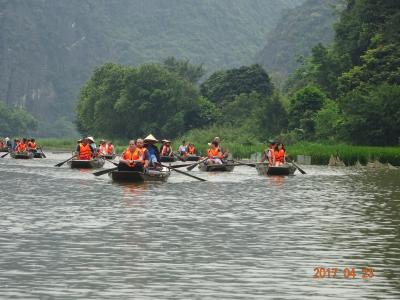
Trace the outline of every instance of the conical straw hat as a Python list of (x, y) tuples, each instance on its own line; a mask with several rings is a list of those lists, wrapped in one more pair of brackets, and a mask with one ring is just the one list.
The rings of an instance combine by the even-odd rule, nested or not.
[(159, 142), (158, 141), (152, 134), (149, 134), (144, 140), (144, 142), (149, 141)]

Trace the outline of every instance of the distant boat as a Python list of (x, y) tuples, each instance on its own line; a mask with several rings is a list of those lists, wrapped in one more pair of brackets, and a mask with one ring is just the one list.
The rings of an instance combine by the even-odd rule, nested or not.
[(231, 172), (234, 170), (235, 164), (229, 162), (225, 162), (222, 164), (206, 164), (203, 162), (201, 163), (200, 163), (198, 167), (201, 171), (210, 172)]
[(173, 156), (160, 156), (160, 162), (175, 162), (177, 159)]
[(72, 160), (68, 161), (68, 166), (69, 164), (70, 168), (87, 169), (101, 168), (104, 165), (105, 161), (105, 160), (101, 158), (96, 158), (98, 159), (84, 160)]
[(11, 152), (11, 154), (10, 154), (12, 158), (17, 159), (30, 159), (34, 158), (34, 154), (31, 152)]
[(286, 163), (286, 164), (279, 166), (271, 166), (270, 167), (268, 163), (257, 163), (256, 166), (257, 171), (259, 175), (278, 176), (284, 176), (293, 175), (296, 170), (296, 167), (295, 167), (291, 164)]

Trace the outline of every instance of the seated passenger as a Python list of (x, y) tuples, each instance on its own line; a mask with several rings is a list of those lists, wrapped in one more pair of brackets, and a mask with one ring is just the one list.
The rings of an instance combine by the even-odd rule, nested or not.
[[(149, 162), (146, 156), (145, 152), (147, 152), (147, 150), (140, 149), (136, 144), (137, 143), (133, 140), (132, 139), (129, 143), (129, 147), (124, 151), (121, 158), (119, 162), (118, 169), (120, 171), (133, 171), (144, 172), (144, 167), (148, 167), (147, 166)], [(141, 141), (141, 145), (143, 146), (143, 141)]]
[(275, 166), (280, 166), (284, 164), (285, 162), (285, 149), (283, 144), (279, 142), (275, 148), (274, 154)]
[(79, 143), (76, 149), (76, 152), (79, 160), (91, 160), (94, 154), (94, 152), (93, 148), (89, 144), (89, 140), (86, 138), (84, 138), (81, 143)]
[(206, 164), (223, 164), (222, 159), (224, 158), (224, 154), (222, 153), (220, 147), (219, 149), (218, 144), (215, 140), (211, 143), (211, 147), (212, 148), (208, 149), (207, 154), (208, 159), (206, 160)]

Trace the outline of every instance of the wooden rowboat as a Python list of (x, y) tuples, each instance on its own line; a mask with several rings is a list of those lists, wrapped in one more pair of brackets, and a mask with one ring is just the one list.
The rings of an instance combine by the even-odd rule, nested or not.
[(201, 171), (210, 172), (231, 172), (233, 171), (235, 166), (233, 163), (225, 162), (222, 164), (206, 164), (203, 162), (199, 164), (198, 167)]
[(30, 153), (32, 153), (34, 158), (45, 158), (45, 157), (42, 152), (34, 151), (30, 151)]
[(179, 156), (179, 159), (184, 162), (189, 161), (199, 161), (201, 158), (201, 156), (195, 155), (189, 155), (187, 156)]
[(286, 163), (286, 164), (279, 166), (269, 166), (269, 164), (265, 163), (258, 163), (257, 165), (256, 163), (256, 168), (259, 175), (278, 176), (284, 176), (293, 175), (296, 170), (296, 167), (295, 167), (291, 164)]
[(173, 156), (160, 156), (160, 162), (175, 162), (177, 159)]
[(34, 154), (30, 152), (11, 152), (11, 154), (10, 154), (12, 158), (17, 159), (32, 159), (34, 156)]
[(99, 156), (105, 159), (111, 160), (115, 159), (116, 155), (117, 154), (109, 154), (105, 155), (101, 155)]
[(168, 177), (169, 177), (171, 172), (167, 169), (165, 167), (162, 171), (152, 170), (147, 170), (146, 172), (130, 171), (113, 171), (109, 173), (109, 175), (112, 179), (113, 181), (120, 182), (137, 182), (160, 181), (167, 181)]
[(82, 160), (72, 160), (68, 161), (68, 166), (69, 164), (70, 168), (89, 169), (100, 168), (104, 165), (105, 161), (106, 160), (99, 158), (101, 159)]

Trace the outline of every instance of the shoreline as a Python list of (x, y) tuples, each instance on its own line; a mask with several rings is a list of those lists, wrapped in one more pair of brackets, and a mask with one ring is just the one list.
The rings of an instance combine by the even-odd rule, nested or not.
[[(394, 147), (358, 146), (343, 144), (330, 144), (306, 142), (304, 142), (286, 146), (287, 154), (292, 158), (296, 159), (298, 155), (302, 155), (311, 156), (311, 165), (328, 165), (331, 156), (338, 157), (346, 166), (350, 166), (358, 164), (365, 165), (371, 162), (377, 161), (381, 163), (388, 163), (394, 166), (400, 166), (400, 146)], [(224, 142), (221, 145), (227, 150), (233, 154), (234, 158), (239, 159), (250, 159), (252, 154), (261, 152), (265, 149), (267, 145), (261, 143), (249, 144), (243, 144)], [(48, 151), (58, 153), (65, 153), (73, 151), (76, 146), (76, 140), (72, 139), (37, 139), (38, 145), (43, 147), (43, 151)], [(127, 146), (121, 146), (125, 142), (121, 140), (115, 140), (116, 153), (121, 153)], [(204, 154), (208, 146), (193, 141), (200, 154)], [(172, 149), (177, 149), (179, 145), (175, 142)]]

